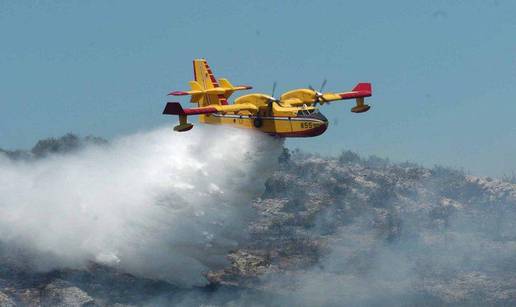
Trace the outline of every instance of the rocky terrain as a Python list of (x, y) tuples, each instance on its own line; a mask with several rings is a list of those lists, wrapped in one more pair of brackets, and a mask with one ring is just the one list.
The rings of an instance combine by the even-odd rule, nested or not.
[[(208, 287), (182, 288), (162, 281), (140, 278), (92, 262), (88, 268), (47, 272), (36, 272), (26, 267), (18, 254), (3, 247), (0, 251), (0, 306), (51, 306), (230, 305), (284, 306), (288, 305), (325, 306), (357, 305), (362, 306), (511, 306), (516, 304), (516, 185), (507, 180), (470, 176), (461, 171), (437, 166), (430, 169), (409, 163), (395, 163), (376, 157), (363, 158), (352, 152), (344, 152), (336, 158), (285, 150), (279, 158), (279, 167), (267, 181), (263, 194), (248, 205), (255, 209), (254, 218), (248, 223), (247, 236), (227, 257), (227, 267), (206, 272)], [(95, 138), (82, 139), (69, 134), (61, 139), (52, 139), (40, 142), (31, 151), (3, 152), (12, 159), (33, 159), (55, 153), (71, 152), (89, 142), (105, 142)]]

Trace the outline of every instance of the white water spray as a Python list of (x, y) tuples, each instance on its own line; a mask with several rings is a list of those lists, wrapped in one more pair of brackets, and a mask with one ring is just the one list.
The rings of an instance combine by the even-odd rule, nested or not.
[(43, 271), (58, 268), (83, 268), (92, 262), (102, 263), (139, 276), (160, 279), (186, 286), (202, 285), (206, 282), (202, 273), (223, 263), (225, 254), (245, 235), (246, 217), (251, 214), (250, 201), (264, 190), (264, 181), (275, 166), (281, 147), (280, 143), (266, 136), (242, 130), (217, 127), (197, 127), (189, 133), (178, 134), (167, 128), (120, 138), (107, 145), (91, 145), (76, 153), (65, 155), (55, 155), (36, 161), (14, 162), (0, 155), (0, 242), (6, 249), (21, 251), (33, 267)]

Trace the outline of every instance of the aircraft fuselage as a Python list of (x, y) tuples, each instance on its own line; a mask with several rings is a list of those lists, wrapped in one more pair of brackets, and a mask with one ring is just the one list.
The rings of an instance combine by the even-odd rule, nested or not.
[(208, 124), (224, 124), (251, 129), (257, 129), (272, 136), (283, 137), (312, 137), (320, 135), (325, 132), (328, 126), (328, 121), (325, 116), (318, 112), (317, 113), (297, 115), (298, 116), (250, 115), (228, 114), (217, 114), (201, 115), (200, 122)]

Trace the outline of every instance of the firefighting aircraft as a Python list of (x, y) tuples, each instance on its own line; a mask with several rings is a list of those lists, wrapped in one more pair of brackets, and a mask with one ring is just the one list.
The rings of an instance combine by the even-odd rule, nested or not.
[[(193, 61), (194, 80), (190, 82), (191, 91), (173, 91), (169, 95), (178, 96), (191, 95), (190, 102), (197, 104), (195, 108), (183, 108), (179, 102), (168, 102), (162, 114), (179, 115), (179, 125), (173, 127), (175, 131), (183, 132), (192, 129), (193, 125), (187, 122), (187, 115), (199, 115), (199, 122), (210, 124), (227, 124), (239, 127), (257, 129), (265, 133), (279, 137), (311, 137), (321, 135), (327, 129), (328, 121), (326, 117), (320, 113), (318, 107), (333, 101), (351, 99), (356, 99), (356, 105), (350, 110), (355, 113), (361, 113), (369, 110), (370, 106), (364, 103), (364, 97), (372, 96), (372, 88), (370, 83), (359, 83), (351, 91), (338, 93), (322, 93), (310, 87), (288, 91), (277, 98), (273, 98), (274, 94), (270, 95), (255, 93), (246, 95), (236, 98), (232, 104), (228, 104), (228, 99), (235, 91), (248, 90), (252, 88), (251, 86), (234, 86), (226, 79), (221, 78), (217, 80), (205, 59), (197, 59)], [(326, 84), (325, 80), (321, 88)]]

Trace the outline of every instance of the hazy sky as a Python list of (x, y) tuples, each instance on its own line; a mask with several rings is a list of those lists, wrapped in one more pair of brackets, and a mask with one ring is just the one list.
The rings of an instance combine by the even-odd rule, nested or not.
[(331, 121), (329, 130), (320, 137), (288, 141), (289, 146), (324, 153), (337, 153), (344, 149), (387, 157), (399, 161), (408, 160), (430, 166), (436, 163), (464, 168), (475, 174), (498, 175), (516, 173), (516, 1), (503, 0), (467, 1), (254, 1), (0, 1), (0, 148), (28, 148), (38, 139), (70, 132), (107, 137), (126, 134), (168, 124), (172, 127), (178, 119), (161, 115), (168, 91), (185, 89), (192, 76), (191, 59), (206, 56), (217, 77), (226, 77), (235, 84), (251, 84), (259, 91), (270, 93), (273, 81), (278, 81), (277, 93), (311, 84), (318, 87), (324, 78), (328, 79), (326, 90), (348, 90), (360, 81), (371, 81), (373, 85), (372, 110), (364, 114), (349, 113), (352, 102), (338, 102), (321, 110)]

